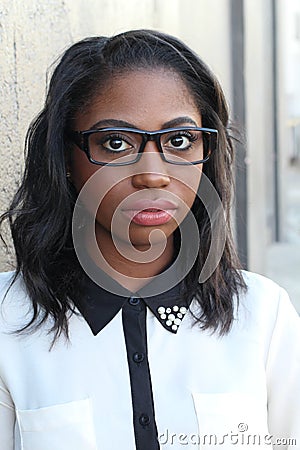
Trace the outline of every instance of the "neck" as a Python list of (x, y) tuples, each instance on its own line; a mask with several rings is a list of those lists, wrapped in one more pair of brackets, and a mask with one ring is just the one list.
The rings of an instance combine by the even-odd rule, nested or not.
[(104, 229), (96, 225), (96, 239), (98, 248), (92, 248), (91, 245), (87, 245), (89, 254), (97, 265), (99, 267), (112, 278), (127, 289), (134, 292), (147, 284), (167, 266), (172, 262), (174, 249), (173, 240), (173, 236), (170, 236), (165, 243), (160, 242), (150, 245), (133, 245), (130, 243), (122, 241), (113, 241), (111, 235)]

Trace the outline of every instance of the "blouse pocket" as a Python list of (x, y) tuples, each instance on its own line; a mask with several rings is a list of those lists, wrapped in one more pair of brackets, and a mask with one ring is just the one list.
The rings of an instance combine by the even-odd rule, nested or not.
[(193, 399), (198, 421), (199, 433), (199, 449), (206, 449), (210, 448), (226, 450), (239, 448), (256, 449), (270, 449), (270, 437), (268, 433), (267, 416), (267, 407), (266, 403), (262, 397), (237, 393), (209, 394), (193, 393)]
[(96, 439), (93, 422), (92, 407), (90, 398), (84, 400), (76, 401), (33, 410), (17, 410), (17, 419), (19, 427), (21, 439), (21, 450), (97, 450)]

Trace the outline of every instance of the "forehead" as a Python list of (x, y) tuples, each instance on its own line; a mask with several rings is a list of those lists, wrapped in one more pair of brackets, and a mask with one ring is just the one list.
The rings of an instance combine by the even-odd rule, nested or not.
[(190, 117), (196, 122), (198, 126), (201, 126), (201, 116), (194, 99), (187, 86), (177, 73), (167, 69), (158, 68), (160, 69), (142, 69), (123, 73), (115, 75), (108, 80), (95, 95), (85, 109), (77, 114), (75, 121), (76, 128), (82, 130), (90, 128), (99, 121), (108, 119), (121, 120), (128, 122), (138, 128), (150, 130), (156, 130), (161, 128), (163, 124), (178, 117)]

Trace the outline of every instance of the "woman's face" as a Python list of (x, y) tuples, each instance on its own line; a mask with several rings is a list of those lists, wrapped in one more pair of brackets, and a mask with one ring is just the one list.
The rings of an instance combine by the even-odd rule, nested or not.
[[(91, 176), (97, 172), (94, 182), (86, 186), (88, 202), (97, 203), (96, 226), (103, 239), (111, 239), (111, 227), (113, 222), (113, 234), (115, 238), (125, 242), (130, 238), (131, 244), (138, 248), (147, 248), (149, 244), (149, 236), (152, 231), (158, 229), (164, 233), (153, 234), (152, 239), (170, 238), (174, 231), (192, 206), (201, 176), (201, 165), (193, 166), (176, 166), (162, 160), (155, 141), (148, 141), (139, 162), (126, 166), (98, 166), (90, 162), (84, 152), (75, 145), (70, 164), (71, 180), (79, 193)], [(78, 113), (72, 128), (79, 131), (98, 128), (124, 126), (143, 130), (152, 131), (173, 127), (196, 126), (201, 128), (201, 116), (190, 93), (184, 83), (176, 73), (165, 69), (129, 71), (113, 77), (83, 112)]]

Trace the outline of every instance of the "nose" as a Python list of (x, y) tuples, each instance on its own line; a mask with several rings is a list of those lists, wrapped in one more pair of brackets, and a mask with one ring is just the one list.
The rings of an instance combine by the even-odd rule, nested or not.
[(136, 171), (132, 178), (132, 183), (134, 187), (139, 188), (164, 188), (170, 184), (170, 177), (167, 172), (167, 163), (163, 161), (159, 152), (157, 145), (154, 141), (148, 141), (146, 145), (140, 160), (135, 166)]

